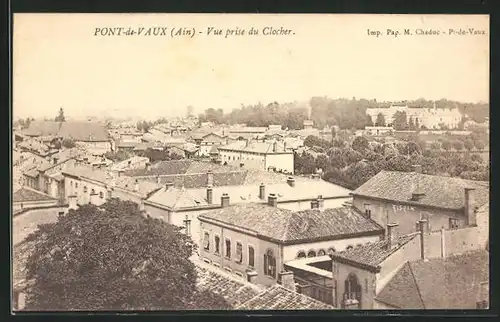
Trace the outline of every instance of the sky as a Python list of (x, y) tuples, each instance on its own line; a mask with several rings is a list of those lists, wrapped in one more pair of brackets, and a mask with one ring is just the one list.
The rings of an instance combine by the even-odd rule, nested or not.
[[(61, 106), (69, 118), (93, 116), (138, 117), (153, 119), (161, 117), (184, 115), (189, 104), (197, 114), (208, 108), (221, 108), (226, 111), (248, 104), (276, 102), (307, 101), (314, 96), (376, 99), (380, 101), (413, 100), (421, 97), (433, 100), (444, 98), (466, 102), (489, 101), (489, 16), (427, 15), (338, 15), (156, 14), (15, 14), (13, 24), (13, 117), (55, 117)], [(145, 36), (95, 36), (96, 29), (106, 27), (142, 28), (163, 27), (167, 29), (185, 27), (196, 31), (195, 37)], [(472, 28), (486, 31), (487, 35), (387, 36), (387, 29), (397, 30), (410, 29), (413, 33), (419, 28), (445, 31)], [(292, 29), (288, 36), (225, 36), (226, 29), (248, 30), (253, 27), (261, 32), (266, 27)], [(208, 27), (224, 30), (222, 36), (206, 35)], [(368, 29), (381, 31), (384, 35), (379, 37), (368, 35)]]

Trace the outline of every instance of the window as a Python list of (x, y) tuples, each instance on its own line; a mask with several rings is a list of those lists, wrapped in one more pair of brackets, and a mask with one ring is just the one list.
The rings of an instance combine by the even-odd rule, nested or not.
[(91, 194), (95, 194), (95, 189), (91, 189)]
[(104, 193), (102, 191), (99, 193), (99, 196), (102, 200), (104, 197)]
[(316, 256), (316, 252), (314, 250), (310, 250), (307, 255), (307, 257), (315, 257)]
[(248, 246), (248, 266), (253, 267), (254, 267), (254, 248), (252, 246)]
[(229, 259), (231, 258), (231, 241), (228, 239), (226, 239), (225, 242), (225, 257)]
[(270, 276), (274, 278), (276, 277), (276, 259), (272, 250), (268, 249), (264, 255), (264, 274), (268, 276)]
[(85, 193), (86, 193), (88, 189), (86, 188), (88, 187), (84, 186), (83, 191)]
[(242, 263), (243, 261), (243, 257), (242, 244), (239, 242), (237, 242), (236, 245), (236, 257), (235, 261), (238, 263)]
[(359, 285), (357, 277), (355, 274), (351, 273), (347, 278), (345, 281), (344, 296), (344, 300), (350, 299), (352, 300), (356, 300), (361, 303), (361, 289), (362, 291), (361, 285)]
[(203, 246), (204, 250), (209, 251), (210, 247), (210, 237), (208, 232), (204, 232)]
[(78, 188), (78, 184), (79, 183), (75, 182), (75, 188)]
[(455, 229), (459, 228), (458, 221), (458, 220), (454, 218), (450, 218), (449, 221), (449, 229)]
[(219, 236), (215, 236), (214, 239), (214, 247), (215, 245), (214, 253), (216, 254), (220, 254), (220, 238)]
[(331, 255), (335, 253), (336, 252), (335, 248), (331, 247), (333, 248), (329, 248), (328, 250), (328, 254)]
[(297, 255), (297, 258), (304, 258), (306, 257), (306, 253), (303, 251), (299, 251)]
[(322, 256), (326, 255), (326, 254), (325, 250), (322, 249), (318, 251), (318, 256)]
[(70, 181), (70, 186), (73, 187), (73, 181)]

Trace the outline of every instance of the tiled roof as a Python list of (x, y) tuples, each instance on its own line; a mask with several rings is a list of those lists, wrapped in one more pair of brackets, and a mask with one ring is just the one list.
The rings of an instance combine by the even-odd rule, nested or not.
[(251, 142), (247, 143), (246, 141), (237, 141), (230, 144), (223, 146), (218, 147), (219, 151), (225, 150), (229, 150), (247, 152), (267, 154), (278, 153), (290, 153), (284, 150), (284, 146), (282, 142), (276, 142), (276, 152), (273, 151), (274, 147), (274, 143), (268, 142)]
[(346, 260), (350, 263), (354, 264), (359, 264), (363, 266), (367, 266), (374, 269), (378, 267), (381, 263), (391, 255), (418, 235), (418, 233), (399, 236), (396, 240), (393, 247), (390, 250), (387, 246), (388, 241), (385, 239), (379, 241), (358, 246), (351, 249), (340, 252), (333, 253), (333, 260), (344, 261)]
[[(349, 198), (349, 190), (325, 181), (301, 178), (297, 177), (295, 187), (291, 187), (286, 181), (287, 176), (257, 170), (255, 171), (232, 172), (222, 173), (213, 173), (213, 204), (220, 204), (220, 198), (224, 193), (228, 193), (231, 204), (258, 203), (266, 203), (268, 194), (275, 193), (278, 197), (278, 202), (283, 202), (301, 200), (311, 200), (316, 199), (320, 194), (324, 198)], [(206, 193), (206, 189), (208, 182), (208, 175), (204, 174), (197, 175), (167, 176), (160, 177), (161, 183), (172, 182), (175, 187), (184, 189), (176, 189), (176, 195), (181, 194), (184, 196), (174, 203), (170, 196), (174, 192), (162, 190), (158, 192), (148, 200), (165, 206), (177, 208), (199, 206), (207, 206)], [(260, 182), (265, 184), (266, 201), (259, 198)], [(152, 181), (157, 179), (150, 178)]]
[(482, 283), (489, 281), (489, 253), (483, 250), (447, 257), (446, 259), (438, 258), (425, 261), (421, 260), (406, 263), (387, 284), (377, 296), (377, 300), (395, 307), (403, 309), (476, 309), (476, 302), (485, 299), (477, 297), (484, 297)]
[(333, 310), (334, 307), (304, 295), (294, 292), (279, 285), (274, 285), (236, 308), (242, 310)]
[(264, 133), (266, 132), (268, 128), (266, 127), (232, 127), (234, 128), (229, 128), (226, 130), (230, 133), (234, 133), (236, 134), (243, 133)]
[[(459, 209), (464, 207), (464, 187), (470, 187), (476, 188), (475, 195), (475, 199), (478, 207), (489, 201), (489, 183), (487, 182), (466, 180), (459, 178), (429, 175), (412, 172), (381, 171), (353, 192), (353, 195), (357, 195), (387, 200), (411, 203), (417, 205), (425, 205), (442, 208), (451, 209)], [(411, 201), (412, 194), (417, 187), (426, 194), (418, 201)]]
[(13, 202), (18, 202), (39, 201), (45, 201), (56, 200), (56, 199), (48, 195), (33, 189), (26, 187), (22, 187), (22, 188), (16, 191), (13, 195)]
[(200, 220), (210, 220), (227, 224), (237, 228), (241, 228), (252, 231), (258, 235), (282, 242), (296, 242), (306, 240), (316, 240), (342, 237), (367, 233), (372, 234), (383, 233), (383, 228), (370, 219), (364, 217), (360, 214), (348, 207), (325, 209), (321, 211), (317, 210), (306, 210), (295, 212), (291, 210), (278, 208), (263, 204), (249, 203), (251, 204), (235, 205), (207, 212), (198, 216)]
[(36, 121), (31, 123), (24, 133), (31, 136), (54, 136), (67, 138), (71, 138), (77, 141), (100, 142), (109, 140), (109, 136), (104, 125), (96, 122), (84, 122), (70, 121), (66, 122), (44, 121)]
[(204, 162), (184, 159), (182, 160), (160, 161), (151, 165), (149, 171), (145, 168), (128, 171), (124, 174), (131, 176), (155, 176), (191, 174), (207, 173), (209, 170), (213, 172), (225, 172), (237, 170), (236, 168), (221, 165), (209, 162)]

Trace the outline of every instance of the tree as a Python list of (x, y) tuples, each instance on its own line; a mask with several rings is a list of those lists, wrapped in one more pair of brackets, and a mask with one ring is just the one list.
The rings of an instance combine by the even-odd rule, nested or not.
[(393, 126), (395, 129), (396, 130), (406, 130), (408, 127), (407, 120), (407, 116), (406, 112), (401, 111), (397, 111), (394, 115), (394, 119)]
[(113, 161), (114, 162), (118, 162), (123, 161), (130, 158), (132, 155), (132, 154), (126, 151), (121, 150), (119, 151), (110, 151), (106, 152), (104, 156), (108, 159)]
[(369, 148), (369, 144), (367, 139), (365, 137), (359, 136), (355, 138), (352, 144), (352, 148), (356, 151), (363, 153)]
[(62, 107), (59, 110), (58, 115), (55, 119), (56, 122), (65, 122), (65, 120), (64, 111)]
[(455, 140), (453, 143), (453, 148), (458, 151), (460, 151), (464, 149), (464, 144), (463, 142), (459, 140)]
[(421, 129), (419, 122), (419, 120), (417, 117), (415, 120), (415, 128), (417, 131)]
[(436, 150), (440, 150), (441, 148), (441, 143), (438, 141), (433, 141), (435, 142), (432, 142), (430, 147), (432, 148), (430, 149)]
[(111, 199), (99, 208), (93, 205), (85, 205), (64, 215), (59, 216), (57, 222), (40, 225), (37, 230), (26, 239), (35, 243), (27, 262), (26, 269), (28, 278), (33, 280), (33, 286), (27, 290), (26, 308), (30, 310), (118, 310), (122, 309), (147, 310), (165, 310), (188, 309), (199, 294), (196, 288), (197, 273), (194, 265), (189, 259), (193, 251), (193, 241), (186, 235), (181, 233), (180, 229), (161, 220), (143, 217), (136, 203)]
[(375, 126), (379, 126), (382, 127), (386, 126), (385, 119), (384, 115), (381, 113), (380, 112), (377, 116), (375, 124)]
[(479, 140), (478, 140), (474, 142), (474, 144), (477, 150), (481, 150), (480, 151), (484, 149), (485, 145), (483, 141)]
[(74, 140), (65, 138), (65, 139), (62, 140), (61, 145), (63, 147), (70, 149), (70, 148), (74, 148), (76, 145), (76, 144)]
[(451, 143), (449, 140), (443, 140), (441, 144), (441, 147), (445, 150), (447, 151), (451, 149), (452, 144)]
[(472, 139), (468, 139), (464, 141), (464, 147), (468, 150), (470, 151), (474, 149), (474, 141), (470, 140)]
[(367, 114), (365, 118), (365, 122), (366, 126), (370, 126), (369, 127), (374, 125), (374, 124), (370, 115)]

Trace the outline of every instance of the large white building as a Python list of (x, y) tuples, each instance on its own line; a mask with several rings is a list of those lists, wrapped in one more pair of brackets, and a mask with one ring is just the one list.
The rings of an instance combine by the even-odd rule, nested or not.
[(446, 126), (451, 129), (457, 128), (463, 116), (457, 108), (446, 109), (428, 108), (423, 108), (409, 107), (406, 105), (392, 105), (388, 108), (367, 108), (366, 112), (371, 118), (373, 123), (375, 124), (379, 114), (383, 114), (386, 125), (392, 124), (394, 120), (394, 114), (397, 112), (405, 112), (407, 116), (407, 120), (413, 119), (413, 122), (418, 123), (420, 128), (423, 126), (428, 129), (439, 129), (441, 124)]
[(239, 162), (248, 168), (254, 168), (267, 171), (272, 170), (286, 173), (293, 174), (294, 170), (294, 157), (293, 152), (289, 151), (283, 142), (252, 142), (249, 140), (244, 141), (238, 141), (228, 145), (218, 147), (220, 159), (222, 163), (232, 164), (236, 161)]

